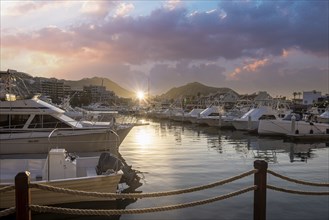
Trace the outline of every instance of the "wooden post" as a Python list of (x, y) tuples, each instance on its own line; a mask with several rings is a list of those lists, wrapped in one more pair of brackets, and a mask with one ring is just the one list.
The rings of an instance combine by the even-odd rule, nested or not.
[(30, 190), (29, 186), (30, 180), (30, 173), (27, 171), (19, 173), (18, 173), (15, 178), (15, 189), (16, 209), (16, 219), (19, 220), (31, 220), (31, 211), (29, 208), (30, 202), (31, 204)]
[(268, 165), (266, 161), (261, 160), (258, 160), (254, 161), (254, 168), (258, 170), (258, 171), (254, 176), (254, 183), (257, 187), (257, 188), (254, 192), (254, 220), (266, 220), (266, 195), (267, 175), (267, 171)]

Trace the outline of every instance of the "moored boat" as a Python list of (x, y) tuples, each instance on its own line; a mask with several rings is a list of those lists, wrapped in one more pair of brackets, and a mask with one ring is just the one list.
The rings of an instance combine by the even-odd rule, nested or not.
[(113, 152), (117, 151), (120, 145), (133, 126), (133, 124), (98, 123), (89, 123), (86, 121), (77, 121), (65, 115), (65, 111), (55, 106), (41, 100), (36, 96), (30, 99), (12, 100), (0, 101), (0, 155), (5, 154), (19, 154), (48, 153), (50, 148), (56, 145), (65, 146), (68, 152), (88, 152), (109, 150)]
[(258, 128), (258, 133), (261, 135), (279, 135), (283, 136), (292, 134), (307, 135), (305, 134), (313, 135), (315, 138), (315, 135), (324, 134), (329, 134), (329, 124), (325, 123), (307, 122), (308, 121), (299, 120), (299, 118), (295, 116), (288, 115), (288, 116), (282, 119), (264, 120), (260, 120)]
[[(74, 190), (97, 192), (116, 193), (119, 184), (123, 174), (121, 170), (122, 166), (120, 160), (108, 153), (101, 154), (101, 156), (87, 157), (79, 157), (73, 158), (63, 149), (52, 149), (47, 158), (25, 159), (20, 158), (2, 159), (0, 161), (1, 166), (0, 179), (0, 188), (7, 186), (12, 185), (17, 173), (28, 171), (30, 174), (31, 183), (34, 183)], [(32, 204), (41, 205), (47, 205), (86, 201), (96, 201), (105, 199), (82, 196), (70, 196), (59, 193), (32, 188), (31, 193)], [(0, 202), (0, 208), (6, 208), (15, 206), (15, 190), (1, 193)], [(108, 161), (104, 163), (104, 157)]]

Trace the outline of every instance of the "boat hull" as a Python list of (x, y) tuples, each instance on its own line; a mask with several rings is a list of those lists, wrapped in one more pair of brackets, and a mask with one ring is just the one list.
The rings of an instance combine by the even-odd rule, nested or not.
[(203, 124), (207, 124), (208, 126), (222, 128), (233, 128), (232, 121), (231, 119), (230, 121), (222, 118), (216, 117), (210, 118), (212, 117), (207, 117), (209, 118), (203, 118), (199, 119), (198, 123)]
[(239, 120), (234, 120), (233, 119), (232, 124), (236, 130), (253, 131), (257, 131), (259, 123), (259, 121), (255, 121)]
[(297, 134), (295, 133), (302, 134), (325, 134), (329, 128), (329, 124), (323, 123), (311, 123), (303, 121), (295, 121), (295, 125), (293, 127), (292, 122), (293, 121), (279, 120), (260, 120), (259, 126), (258, 129), (258, 133), (262, 135), (280, 135)]
[(49, 139), (50, 132), (38, 131), (40, 132), (28, 132), (6, 133), (0, 134), (0, 155), (13, 154), (25, 154), (48, 153), (51, 148), (55, 148), (59, 146), (65, 146), (65, 149), (69, 152), (84, 152), (105, 151), (109, 151), (113, 153), (117, 152), (118, 148), (131, 129), (132, 127), (127, 126), (127, 127), (119, 129), (115, 132), (108, 129), (70, 129), (54, 131)]
[[(68, 189), (85, 191), (94, 192), (115, 193), (116, 191), (122, 175), (120, 174), (112, 174), (114, 175), (74, 178), (70, 179), (50, 181), (48, 182), (43, 181), (33, 182), (51, 186), (63, 188)], [(53, 192), (32, 188), (31, 191), (31, 204), (38, 205), (48, 205), (68, 203), (76, 202), (110, 200), (110, 199), (99, 198), (95, 197), (79, 196)], [(3, 193), (2, 193), (0, 197), (0, 208), (2, 209), (16, 206), (15, 205), (15, 190)], [(0, 185), (1, 189), (4, 185)]]

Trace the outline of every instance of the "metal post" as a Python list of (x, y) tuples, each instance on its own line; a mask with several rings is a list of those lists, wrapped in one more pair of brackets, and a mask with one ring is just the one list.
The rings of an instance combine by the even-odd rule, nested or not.
[(295, 134), (295, 130), (297, 130), (295, 128), (296, 118), (294, 114), (291, 118), (291, 134)]
[(266, 161), (261, 160), (258, 160), (254, 161), (254, 168), (258, 170), (258, 171), (254, 176), (254, 183), (257, 187), (257, 188), (254, 192), (254, 220), (266, 220), (266, 195), (267, 175), (267, 171), (268, 165)]
[(30, 203), (31, 203), (30, 190), (29, 186), (30, 180), (30, 173), (27, 171), (19, 173), (18, 173), (15, 178), (15, 189), (16, 209), (16, 219), (19, 220), (31, 220), (31, 211), (29, 207)]
[(249, 132), (252, 128), (251, 116), (249, 114), (248, 118), (248, 122), (247, 126), (249, 126), (247, 128)]

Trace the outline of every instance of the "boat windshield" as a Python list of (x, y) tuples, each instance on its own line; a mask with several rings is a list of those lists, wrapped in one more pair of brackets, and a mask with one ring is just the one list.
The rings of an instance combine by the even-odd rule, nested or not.
[(300, 114), (288, 114), (282, 119), (285, 120), (291, 121), (293, 115), (294, 116), (295, 116), (296, 121), (302, 120), (301, 119), (301, 118)]
[(73, 119), (68, 116), (67, 116), (63, 114), (59, 116), (59, 119), (72, 127), (78, 128), (82, 128), (83, 127), (81, 123), (80, 122)]

